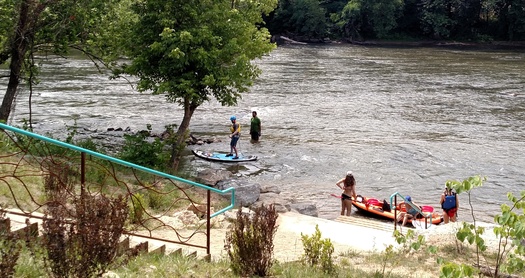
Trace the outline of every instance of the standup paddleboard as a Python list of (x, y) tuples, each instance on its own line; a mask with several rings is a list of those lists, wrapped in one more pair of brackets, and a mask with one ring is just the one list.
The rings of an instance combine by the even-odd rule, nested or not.
[(253, 161), (257, 160), (257, 156), (245, 156), (241, 154), (239, 154), (239, 158), (235, 159), (234, 160), (234, 156), (227, 156), (227, 153), (219, 153), (215, 152), (211, 153), (207, 152), (204, 152), (200, 150), (192, 150), (193, 154), (196, 156), (207, 160), (221, 162), (228, 162), (232, 163), (239, 162)]

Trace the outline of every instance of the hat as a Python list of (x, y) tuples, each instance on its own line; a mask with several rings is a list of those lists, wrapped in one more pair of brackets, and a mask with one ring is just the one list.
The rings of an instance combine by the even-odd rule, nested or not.
[(353, 172), (352, 174), (352, 171), (348, 171), (346, 175), (348, 176), (352, 176)]
[(405, 198), (407, 202), (408, 201), (411, 202), (411, 198), (408, 194)]

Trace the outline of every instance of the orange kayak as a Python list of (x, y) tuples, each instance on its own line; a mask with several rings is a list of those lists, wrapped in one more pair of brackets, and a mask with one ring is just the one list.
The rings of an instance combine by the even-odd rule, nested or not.
[[(404, 206), (397, 205), (397, 207), (391, 208), (391, 205), (386, 201), (381, 201), (377, 199), (365, 197), (358, 195), (357, 199), (352, 199), (352, 205), (356, 208), (361, 212), (381, 218), (393, 220), (398, 216), (400, 212), (404, 211)], [(433, 207), (425, 205), (421, 207), (422, 213), (426, 216), (429, 222), (435, 225), (440, 224), (443, 220), (441, 214), (435, 211)], [(408, 219), (408, 223), (415, 224), (411, 221), (417, 221), (419, 226), (424, 225), (425, 219), (423, 216), (419, 215), (416, 219)]]

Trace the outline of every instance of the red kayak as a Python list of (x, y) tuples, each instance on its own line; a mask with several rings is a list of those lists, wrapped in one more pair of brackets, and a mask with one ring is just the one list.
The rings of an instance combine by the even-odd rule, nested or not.
[[(358, 195), (357, 199), (352, 199), (353, 206), (363, 213), (386, 219), (395, 220), (396, 216), (401, 212), (405, 211), (404, 206), (399, 205), (398, 203), (397, 207), (391, 208), (390, 204), (385, 200), (381, 201), (377, 199), (365, 197)], [(419, 226), (424, 227), (425, 223), (425, 217), (428, 219), (429, 223), (436, 225), (441, 223), (443, 219), (440, 213), (436, 212), (432, 206), (425, 205), (421, 206), (422, 214), (424, 215), (420, 215), (414, 219), (408, 219), (408, 223), (416, 224), (412, 226)], [(397, 214), (395, 213), (397, 208)]]

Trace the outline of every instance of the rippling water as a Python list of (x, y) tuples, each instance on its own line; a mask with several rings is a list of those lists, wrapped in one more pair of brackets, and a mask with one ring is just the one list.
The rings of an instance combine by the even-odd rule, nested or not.
[[(237, 115), (246, 132), (240, 142), (240, 152), (260, 156), (257, 162), (235, 165), (227, 165), (200, 160), (188, 154), (188, 165), (197, 171), (206, 168), (228, 169), (261, 183), (279, 185), (283, 196), (298, 202), (309, 202), (318, 205), (321, 217), (332, 219), (339, 215), (340, 201), (328, 195), (339, 191), (335, 184), (350, 169), (356, 177), (358, 194), (384, 199), (396, 192), (412, 196), (416, 202), (437, 206), (446, 180), (462, 180), (474, 175), (486, 176), (488, 180), (483, 187), (472, 192), (471, 200), (479, 220), (491, 221), (509, 191), (517, 194), (524, 189), (525, 143), (525, 53), (509, 51), (463, 51), (429, 48), (370, 48), (345, 45), (279, 47), (269, 55), (256, 62), (264, 72), (253, 88), (235, 107), (222, 107), (216, 102), (207, 103), (196, 111), (189, 128), (199, 137), (218, 137), (223, 142), (199, 147), (211, 151), (229, 151), (228, 126), (230, 115)], [(138, 93), (124, 80), (110, 80), (96, 71), (87, 59), (75, 58), (52, 60), (44, 69), (33, 99), (33, 120), (37, 123), (34, 130), (40, 133), (64, 131), (64, 125), (76, 125), (92, 130), (104, 130), (110, 127), (143, 129), (149, 122), (158, 133), (168, 124), (179, 124), (182, 118), (182, 110), (173, 104), (166, 103), (164, 97)], [(256, 145), (249, 142), (248, 125), (253, 109), (258, 111), (263, 127), (262, 141)], [(12, 123), (19, 126), (21, 119), (27, 118), (27, 92), (21, 92)], [(459, 212), (459, 220), (471, 220), (467, 206), (468, 197), (464, 194), (460, 196), (462, 208)]]

